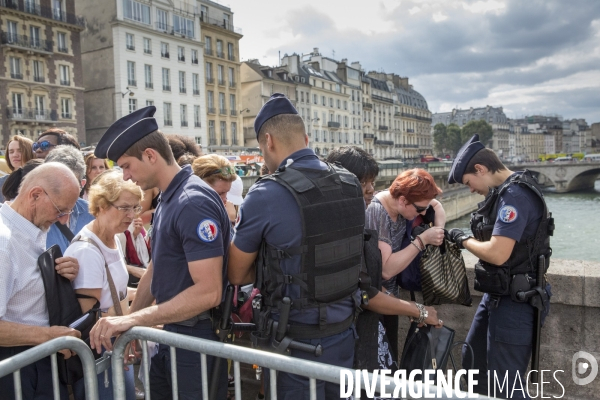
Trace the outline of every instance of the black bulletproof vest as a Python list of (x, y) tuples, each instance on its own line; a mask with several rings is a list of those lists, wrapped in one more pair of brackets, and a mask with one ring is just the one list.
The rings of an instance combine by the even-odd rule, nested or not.
[[(365, 219), (364, 202), (361, 187), (356, 177), (345, 169), (328, 164), (328, 170), (307, 169), (291, 166), (263, 178), (273, 180), (288, 189), (297, 202), (302, 220), (302, 240), (300, 246), (287, 249), (279, 249), (263, 241), (258, 257), (257, 270), (257, 285), (261, 290), (265, 306), (277, 308), (284, 296), (286, 284), (297, 284), (300, 288), (300, 297), (293, 300), (292, 309), (318, 308), (321, 331), (327, 323), (326, 305), (346, 299), (358, 290), (359, 278), (363, 260), (364, 227)], [(280, 268), (280, 259), (301, 255), (301, 269), (298, 274), (288, 275)]]
[[(515, 174), (499, 187), (491, 190), (485, 200), (479, 204), (479, 209), (471, 216), (471, 229), (475, 238), (479, 241), (490, 241), (497, 216), (500, 197), (510, 186), (515, 184), (529, 189), (539, 197), (544, 207), (541, 220), (534, 237), (522, 237), (520, 241), (516, 243), (509, 258), (503, 265), (495, 267), (508, 269), (509, 277), (516, 274), (535, 273), (538, 265), (537, 260), (539, 255), (546, 255), (546, 269), (551, 255), (550, 237), (553, 226), (552, 220), (547, 208), (545, 200), (538, 183), (529, 171), (525, 170), (520, 174)], [(481, 260), (480, 264), (493, 265)]]

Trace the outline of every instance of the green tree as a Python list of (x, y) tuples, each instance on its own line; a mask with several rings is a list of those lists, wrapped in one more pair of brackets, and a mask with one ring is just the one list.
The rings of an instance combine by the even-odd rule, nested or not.
[(446, 130), (447, 134), (447, 143), (446, 141), (447, 149), (450, 150), (455, 156), (458, 151), (462, 145), (464, 143), (462, 139), (461, 130), (459, 126), (453, 123), (448, 125)]
[(439, 123), (434, 126), (433, 138), (435, 145), (435, 149), (438, 154), (444, 154), (448, 148), (447, 143), (447, 127), (443, 123)]
[(493, 130), (490, 124), (483, 120), (472, 120), (465, 124), (462, 128), (462, 142), (464, 143), (469, 139), (475, 134), (479, 134), (480, 142), (487, 147), (493, 136)]

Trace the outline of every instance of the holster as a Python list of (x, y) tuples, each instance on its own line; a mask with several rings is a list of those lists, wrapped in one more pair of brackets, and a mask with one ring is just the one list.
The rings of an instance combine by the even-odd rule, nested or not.
[(508, 268), (499, 267), (488, 264), (484, 262), (477, 262), (475, 266), (475, 274), (474, 289), (478, 291), (495, 295), (501, 296), (510, 294), (510, 287), (511, 279)]

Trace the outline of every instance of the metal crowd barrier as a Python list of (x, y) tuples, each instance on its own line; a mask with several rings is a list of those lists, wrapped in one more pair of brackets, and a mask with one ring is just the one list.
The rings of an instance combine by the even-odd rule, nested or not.
[[(125, 348), (130, 341), (138, 339), (142, 341), (143, 369), (145, 388), (145, 400), (150, 400), (149, 359), (146, 341), (152, 341), (170, 346), (172, 386), (172, 400), (178, 400), (176, 361), (176, 354), (175, 347), (201, 353), (201, 359), (202, 399), (208, 400), (207, 355), (219, 357), (232, 360), (234, 369), (235, 389), (235, 400), (241, 400), (241, 387), (240, 362), (259, 365), (270, 370), (270, 386), (271, 400), (276, 400), (277, 371), (282, 371), (308, 377), (310, 381), (310, 400), (316, 400), (316, 380), (340, 384), (341, 370), (348, 370), (343, 368), (326, 364), (298, 359), (293, 359), (287, 356), (229, 344), (187, 336), (152, 328), (140, 327), (134, 327), (120, 336), (114, 343), (112, 358), (112, 371), (114, 400), (125, 400), (125, 381), (123, 369), (124, 354)], [(451, 396), (441, 395), (441, 399), (463, 399), (467, 393), (451, 391)], [(388, 381), (384, 388), (387, 393), (393, 393), (395, 385)], [(375, 393), (381, 393), (381, 378), (377, 376)], [(413, 391), (417, 391), (422, 384), (418, 382), (413, 382)], [(354, 393), (354, 399), (360, 399), (360, 390)], [(491, 398), (479, 395), (478, 399), (486, 400)], [(423, 394), (426, 389), (422, 386)], [(369, 378), (373, 381), (370, 373)]]
[(46, 357), (51, 356), (51, 365), (54, 399), (60, 400), (60, 393), (57, 362), (57, 352), (64, 349), (69, 349), (76, 353), (81, 360), (83, 366), (85, 390), (87, 400), (98, 400), (98, 392), (95, 361), (91, 349), (82, 340), (72, 337), (59, 337), (34, 347), (0, 362), (0, 377), (13, 373), (16, 400), (22, 400), (22, 391), (21, 384), (20, 369), (26, 366), (34, 363)]

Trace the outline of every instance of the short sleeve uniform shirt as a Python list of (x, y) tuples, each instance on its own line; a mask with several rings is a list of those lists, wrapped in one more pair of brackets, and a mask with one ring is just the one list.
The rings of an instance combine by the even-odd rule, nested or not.
[[(283, 250), (302, 245), (302, 222), (299, 209), (296, 201), (288, 189), (278, 183), (264, 178), (251, 187), (240, 208), (236, 230), (233, 240), (237, 248), (246, 253), (252, 253), (259, 250), (263, 239), (272, 246)], [(312, 150), (307, 148), (298, 151), (289, 156), (282, 164), (310, 169), (327, 170), (327, 165), (321, 162)], [(342, 321), (349, 317), (355, 308), (352, 300), (345, 300), (327, 307), (328, 324)], [(290, 311), (290, 322), (306, 324), (319, 324), (318, 309), (302, 310), (294, 310)], [(282, 269), (287, 274), (298, 274), (301, 269), (301, 256), (297, 255), (280, 260)], [(300, 290), (298, 285), (288, 284), (284, 293), (293, 300), (300, 297)]]
[(159, 204), (154, 216), (152, 240), (152, 257), (154, 270), (151, 290), (158, 304), (166, 302), (194, 284), (188, 268), (188, 262), (223, 256), (223, 284), (225, 285), (227, 258), (230, 239), (230, 223), (222, 201), (215, 191), (199, 178), (193, 174), (190, 166), (185, 166), (174, 178), (168, 187), (160, 196)]

